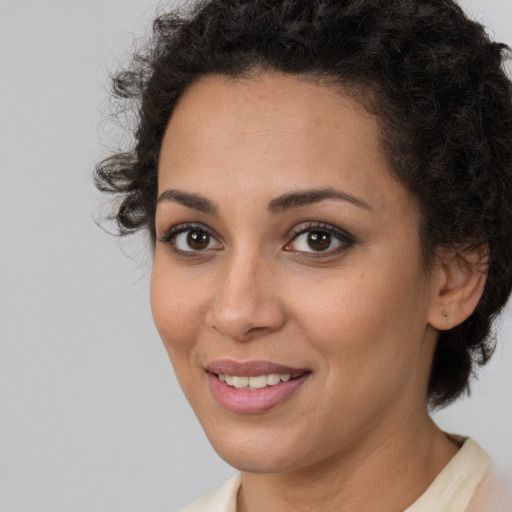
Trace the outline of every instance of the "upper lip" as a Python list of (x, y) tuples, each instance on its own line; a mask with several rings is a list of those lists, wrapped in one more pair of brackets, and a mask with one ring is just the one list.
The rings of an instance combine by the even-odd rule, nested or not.
[(235, 376), (246, 376), (250, 377), (268, 374), (288, 374), (293, 375), (307, 372), (310, 370), (303, 368), (292, 367), (268, 361), (260, 360), (242, 362), (226, 359), (210, 362), (205, 369), (211, 373)]

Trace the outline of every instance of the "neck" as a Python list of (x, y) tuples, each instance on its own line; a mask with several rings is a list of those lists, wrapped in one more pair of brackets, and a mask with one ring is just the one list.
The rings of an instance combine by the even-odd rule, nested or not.
[(406, 421), (390, 430), (390, 434), (383, 434), (355, 442), (352, 447), (346, 449), (325, 461), (318, 462), (293, 472), (276, 474), (263, 474), (243, 473), (242, 485), (237, 502), (237, 512), (260, 512), (271, 510), (302, 512), (318, 509), (318, 503), (322, 503), (322, 510), (345, 512), (382, 512), (404, 510), (419, 498), (458, 450), (458, 446), (444, 435), (429, 418), (426, 409), (420, 421)]

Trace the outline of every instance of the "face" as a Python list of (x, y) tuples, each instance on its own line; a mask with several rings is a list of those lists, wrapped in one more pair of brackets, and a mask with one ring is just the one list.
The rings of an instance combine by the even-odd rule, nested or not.
[(434, 294), (421, 264), (418, 211), (414, 200), (389, 173), (387, 161), (380, 149), (378, 123), (353, 100), (329, 86), (271, 72), (251, 80), (207, 76), (189, 88), (181, 99), (166, 129), (159, 162), (159, 199), (156, 216), (156, 242), (151, 289), (152, 313), (181, 385), (214, 448), (231, 465), (250, 472), (282, 472), (296, 470), (369, 448), (426, 414), (426, 388), (436, 333), (428, 321)]

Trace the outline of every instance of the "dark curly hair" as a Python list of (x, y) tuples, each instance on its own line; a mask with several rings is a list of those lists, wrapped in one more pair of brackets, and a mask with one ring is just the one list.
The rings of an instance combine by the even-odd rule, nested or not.
[(185, 89), (204, 75), (246, 76), (268, 70), (312, 77), (339, 85), (379, 120), (383, 145), (392, 172), (419, 202), (421, 214), (420, 230), (424, 263), (428, 269), (439, 246), (457, 249), (486, 247), (487, 279), (483, 295), (473, 314), (462, 324), (440, 333), (431, 371), (428, 394), (432, 406), (445, 405), (467, 390), (476, 364), (485, 365), (493, 351), (492, 322), (508, 300), (512, 281), (512, 86), (502, 66), (509, 47), (491, 41), (480, 24), (469, 20), (453, 0), (215, 0), (198, 2), (190, 8), (162, 14), (154, 21), (153, 36), (128, 67), (113, 78), (113, 95), (119, 101), (135, 107), (137, 124), (133, 147), (128, 151), (115, 153), (96, 166), (95, 183), (100, 190), (119, 195), (121, 201), (115, 216), (120, 235), (146, 228), (154, 241), (158, 158), (164, 132), (175, 107)]

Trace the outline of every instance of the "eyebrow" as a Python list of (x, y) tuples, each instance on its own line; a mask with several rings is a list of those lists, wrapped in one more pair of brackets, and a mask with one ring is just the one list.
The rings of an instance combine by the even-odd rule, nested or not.
[[(318, 189), (309, 189), (290, 192), (281, 195), (270, 201), (267, 208), (270, 213), (275, 214), (282, 213), (288, 210), (299, 208), (330, 199), (345, 201), (365, 209), (371, 210), (370, 206), (363, 200), (347, 193), (330, 187)], [(198, 194), (169, 189), (163, 192), (158, 198), (157, 203), (165, 201), (172, 201), (180, 204), (188, 208), (212, 215), (216, 215), (218, 211), (213, 202), (203, 196)]]
[(345, 201), (365, 209), (371, 210), (370, 206), (363, 200), (347, 193), (330, 187), (319, 189), (308, 189), (286, 193), (272, 200), (268, 206), (268, 210), (272, 213), (281, 213), (287, 210), (299, 208), (306, 206), (325, 200), (331, 199)]
[(217, 209), (211, 201), (201, 195), (175, 190), (165, 190), (158, 198), (157, 203), (160, 203), (164, 201), (174, 201), (188, 208), (212, 215), (217, 214)]

